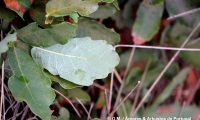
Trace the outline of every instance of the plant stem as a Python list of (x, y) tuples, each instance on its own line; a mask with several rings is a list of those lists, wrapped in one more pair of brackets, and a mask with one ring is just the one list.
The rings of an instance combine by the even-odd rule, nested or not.
[(188, 42), (200, 26), (200, 21), (196, 27), (195, 27), (187, 38), (181, 46), (180, 48), (174, 55), (165, 67), (161, 72), (155, 81), (147, 92), (143, 98), (140, 102), (136, 109), (135, 110), (132, 116), (134, 117), (137, 112), (143, 104), (148, 96), (149, 96), (152, 91), (157, 84), (160, 80), (164, 74), (174, 61), (181, 51), (181, 48), (182, 50), (184, 46), (185, 47)]
[(64, 95), (60, 92), (58, 90), (54, 89), (55, 92), (61, 96), (67, 101), (69, 102), (69, 103), (72, 107), (78, 116), (80, 119), (81, 117), (81, 116), (77, 109), (76, 108), (70, 100), (71, 99), (69, 99)]

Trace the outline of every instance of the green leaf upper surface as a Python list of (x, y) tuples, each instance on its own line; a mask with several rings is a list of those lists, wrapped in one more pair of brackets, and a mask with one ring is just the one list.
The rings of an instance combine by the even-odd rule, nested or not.
[(88, 86), (92, 84), (94, 79), (98, 79), (105, 78), (114, 68), (119, 62), (119, 57), (117, 53), (115, 52), (114, 48), (105, 41), (101, 40), (93, 40), (92, 41), (90, 37), (86, 37), (82, 38), (75, 38), (70, 40), (67, 44), (63, 45), (59, 45), (59, 44), (46, 48), (33, 47), (31, 51), (32, 57), (40, 64), (51, 73), (54, 75), (59, 75), (60, 77), (70, 81), (79, 85), (83, 85)]
[[(196, 5), (191, 5), (195, 2), (193, 2), (189, 0), (175, 0), (177, 1), (171, 0), (165, 0), (166, 5), (166, 9), (170, 16), (176, 15), (182, 13), (183, 13), (196, 8)], [(185, 25), (193, 26), (193, 27), (199, 23), (200, 17), (199, 12), (194, 12), (191, 14), (186, 15), (188, 16), (183, 16), (178, 19), (176, 20), (178, 21), (182, 21), (180, 22), (187, 24)]]
[(61, 107), (59, 111), (60, 116), (59, 116), (57, 120), (70, 120), (70, 112), (68, 111), (69, 110), (63, 107)]
[(100, 2), (112, 3), (114, 0), (87, 0), (85, 1), (97, 2), (97, 3)]
[[(180, 57), (186, 61), (184, 62), (186, 62), (191, 65), (197, 68), (200, 68), (200, 61), (199, 63), (200, 56), (200, 52), (195, 51), (197, 52), (191, 52), (185, 51), (187, 52), (181, 52)], [(191, 42), (191, 44), (189, 44), (188, 43), (187, 48), (199, 48), (200, 47), (200, 43), (199, 40), (198, 40)]]
[[(165, 42), (171, 45), (170, 46), (180, 47), (181, 45), (190, 33), (192, 30), (192, 28), (184, 24), (182, 24), (179, 22), (181, 21), (177, 22), (172, 26), (166, 29), (166, 34), (163, 35), (163, 41), (167, 41)], [(200, 56), (200, 52), (196, 51), (190, 52), (192, 51), (184, 51), (179, 54), (179, 55), (185, 62), (195, 67), (200, 68), (200, 61), (199, 63)], [(196, 32), (196, 33), (188, 43), (186, 46), (186, 48), (199, 48), (200, 46), (200, 40), (197, 35), (198, 35), (198, 32)], [(192, 22), (190, 23), (195, 23), (193, 22)], [(189, 24), (189, 21), (188, 22)], [(198, 39), (195, 39), (196, 38)]]
[(113, 4), (117, 10), (120, 10), (118, 0), (114, 0), (113, 3)]
[(90, 36), (92, 39), (97, 40), (106, 40), (108, 43), (113, 45), (119, 43), (120, 39), (120, 35), (115, 32), (107, 28), (103, 25), (100, 24), (95, 21), (83, 18), (81, 19), (79, 19), (77, 33), (76, 37), (85, 37)]
[(50, 0), (46, 5), (46, 17), (52, 16), (57, 17), (70, 15), (71, 13), (76, 12), (83, 16), (86, 16), (94, 12), (98, 9), (98, 3), (89, 1), (77, 0)]
[[(159, 118), (157, 117), (162, 118), (160, 117), (165, 118), (169, 117), (173, 118), (171, 117), (182, 118), (197, 118), (194, 116), (198, 116), (200, 113), (199, 107), (195, 105), (185, 105), (183, 110), (183, 106), (179, 104), (175, 103), (176, 104), (164, 105), (160, 107), (156, 110), (155, 111), (151, 111), (143, 116), (147, 116), (152, 117), (157, 118), (155, 117)], [(165, 111), (168, 110), (170, 111)], [(161, 110), (158, 110), (159, 109)]]
[(101, 2), (104, 2), (111, 3), (115, 0), (101, 0)]
[(45, 120), (50, 120), (51, 116), (51, 113), (49, 107), (52, 103), (55, 97), (55, 93), (51, 87), (51, 82), (49, 78), (44, 74), (42, 68), (37, 65), (33, 60), (29, 54), (25, 52), (18, 48), (13, 47), (8, 53), (8, 57), (10, 66), (13, 72), (13, 76), (9, 78), (8, 85), (11, 92), (15, 99), (20, 102), (25, 101), (28, 105), (33, 113), (34, 113), (41, 118)]
[(12, 34), (8, 34), (0, 43), (0, 57), (1, 55), (1, 54), (7, 51), (8, 49), (8, 44), (9, 42), (13, 42), (17, 40), (17, 38), (16, 33)]
[(0, 65), (2, 65), (3, 61), (0, 56)]
[(20, 4), (21, 5), (25, 8), (27, 9), (30, 8), (32, 3), (31, 4), (31, 0), (18, 0), (18, 1)]
[(143, 41), (147, 41), (151, 40), (152, 37), (158, 32), (162, 15), (163, 13), (164, 6), (164, 2), (162, 1), (156, 4), (150, 5), (152, 4), (148, 4), (145, 2), (141, 3), (141, 4), (137, 12), (137, 17), (134, 24), (133, 29), (133, 33), (132, 33), (134, 37), (137, 37), (134, 39), (142, 39)]
[(59, 83), (60, 86), (65, 89), (72, 89), (77, 87), (81, 87), (80, 86), (73, 83), (62, 78), (61, 78), (58, 76), (53, 75), (47, 72), (45, 72), (47, 75), (51, 80), (56, 82)]
[(77, 26), (76, 25), (64, 22), (59, 24), (54, 25), (53, 24), (51, 28), (43, 29), (39, 28), (37, 24), (36, 23), (32, 23), (25, 27), (17, 31), (17, 37), (21, 40), (33, 46), (41, 46), (45, 47), (50, 46), (56, 44), (65, 44), (68, 40), (70, 38), (74, 36), (75, 36)]
[(97, 18), (104, 19), (105, 19), (114, 15), (116, 12), (117, 11), (114, 5), (110, 4), (107, 5), (99, 6), (98, 10), (93, 13), (89, 15), (89, 17), (97, 19)]
[(176, 86), (184, 81), (188, 74), (189, 70), (189, 68), (186, 68), (181, 71), (180, 72), (180, 73), (173, 78), (173, 79), (161, 93), (155, 100), (151, 106), (147, 109), (146, 108), (146, 112), (148, 112), (149, 114), (150, 111), (155, 112), (152, 110), (154, 110), (158, 107), (160, 103), (164, 101), (166, 98), (170, 96)]
[(30, 10), (31, 14), (32, 15), (30, 15), (34, 22), (35, 21), (38, 25), (43, 26), (47, 25), (45, 23), (45, 18), (46, 20), (45, 16), (46, 12), (45, 14), (45, 6), (41, 5), (43, 6), (35, 5), (33, 6), (32, 6)]
[(5, 20), (9, 22), (13, 20), (17, 15), (12, 11), (10, 11), (10, 10), (5, 8), (0, 5), (0, 18)]
[(77, 23), (79, 18), (79, 14), (75, 12), (74, 12), (69, 15), (72, 20), (76, 23)]
[(121, 105), (117, 111), (117, 115), (122, 118), (125, 117), (130, 117), (131, 109), (132, 105), (130, 101), (131, 100), (128, 100), (126, 101)]
[(91, 100), (90, 95), (85, 91), (80, 88), (77, 88), (73, 89), (67, 90), (67, 95), (70, 99), (75, 100), (77, 99), (75, 98), (77, 98), (83, 102), (90, 102)]

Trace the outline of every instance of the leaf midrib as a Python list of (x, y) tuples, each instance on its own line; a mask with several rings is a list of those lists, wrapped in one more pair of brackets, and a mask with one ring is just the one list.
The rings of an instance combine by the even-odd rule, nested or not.
[(55, 54), (61, 56), (72, 58), (75, 58), (87, 61), (87, 58), (86, 57), (82, 57), (71, 55), (69, 55), (65, 54), (52, 51), (38, 47), (33, 47), (40, 50), (46, 52), (53, 54)]
[[(19, 59), (17, 55), (17, 53), (15, 47), (14, 48), (14, 54), (16, 58), (17, 62), (17, 65), (19, 69), (22, 76), (25, 76), (23, 72), (22, 73), (22, 68), (21, 68)], [(25, 83), (26, 88), (27, 88), (29, 93), (30, 93), (31, 98), (34, 100), (33, 94), (32, 93), (29, 87), (28, 86), (28, 85), (24, 79), (23, 80), (24, 84)]]

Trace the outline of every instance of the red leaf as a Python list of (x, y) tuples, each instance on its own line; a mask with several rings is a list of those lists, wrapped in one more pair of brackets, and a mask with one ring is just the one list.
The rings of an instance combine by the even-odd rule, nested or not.
[(157, 108), (156, 112), (159, 113), (171, 113), (175, 111), (172, 107), (166, 107), (164, 108)]
[(134, 43), (136, 44), (140, 44), (139, 45), (146, 43), (144, 42), (148, 42), (146, 41), (141, 37), (134, 33), (132, 33)]
[(30, 17), (33, 17), (33, 13), (34, 12), (30, 11), (29, 12)]
[(50, 109), (50, 111), (52, 114), (55, 110), (54, 109)]
[(190, 70), (190, 71), (187, 77), (186, 82), (188, 87), (190, 88), (194, 88), (195, 87), (199, 77), (198, 76), (197, 71), (193, 68), (191, 69)]
[(170, 25), (170, 21), (166, 19), (165, 19), (163, 20), (162, 21), (162, 26), (164, 27), (168, 27), (166, 26)]
[(7, 8), (8, 8), (17, 12), (25, 13), (26, 9), (22, 7), (18, 1), (19, 0), (4, 0), (5, 3)]
[[(25, 13), (26, 11), (25, 7), (24, 9), (23, 6), (17, 1), (19, 0), (4, 0), (4, 2), (7, 8), (8, 8), (14, 11), (21, 13)], [(32, 4), (34, 0), (30, 0), (30, 1)]]

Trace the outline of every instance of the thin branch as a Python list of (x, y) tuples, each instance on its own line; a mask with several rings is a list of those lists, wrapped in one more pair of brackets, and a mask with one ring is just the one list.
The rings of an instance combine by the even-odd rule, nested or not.
[(28, 120), (38, 120), (36, 116), (32, 117), (27, 119)]
[(111, 78), (110, 89), (109, 97), (108, 106), (108, 114), (110, 112), (111, 106), (112, 102), (111, 104), (112, 100), (112, 96), (113, 88), (114, 74), (114, 69), (111, 74)]
[(200, 80), (199, 78), (195, 86), (190, 93), (189, 99), (187, 100), (186, 105), (189, 105), (194, 98), (195, 95), (200, 86)]
[(6, 110), (4, 114), (4, 117), (10, 109), (14, 107), (12, 106), (16, 106), (14, 105), (18, 102), (14, 101), (13, 103), (9, 105), (9, 106)]
[(168, 17), (167, 20), (173, 20), (177, 18), (185, 16), (196, 12), (200, 11), (200, 8), (195, 8), (197, 9), (188, 10), (190, 11), (183, 12), (179, 14)]
[(148, 61), (148, 62), (143, 73), (140, 84), (137, 90), (134, 101), (133, 106), (132, 105), (130, 116), (132, 117), (133, 114), (136, 107), (136, 106), (139, 96), (140, 91), (143, 83), (144, 83), (147, 73), (148, 72), (151, 61)]
[(13, 24), (12, 23), (11, 28), (12, 30), (16, 31), (17, 30)]
[(100, 85), (97, 83), (93, 82), (93, 86), (94, 86), (102, 90), (103, 90), (107, 89), (105, 87)]
[(27, 104), (24, 109), (24, 111), (22, 115), (21, 119), (24, 120), (29, 110), (29, 108)]
[(177, 91), (176, 89), (177, 92), (175, 98), (174, 103), (178, 103), (178, 102), (182, 96), (183, 88), (183, 83), (179, 83), (181, 84), (177, 86)]
[(20, 110), (19, 111), (20, 105), (20, 103), (17, 103), (14, 107), (13, 117), (12, 115), (11, 119), (13, 120), (17, 118), (18, 117), (18, 113)]
[(118, 92), (116, 100), (113, 108), (115, 109), (118, 104), (118, 103), (120, 99), (120, 97), (124, 87), (126, 75), (127, 75), (131, 65), (135, 51), (135, 47), (134, 49), (133, 47), (129, 57), (127, 66), (126, 67), (122, 82), (120, 86), (120, 88)]
[[(24, 120), (23, 115), (24, 114), (25, 114), (29, 111), (25, 111), (28, 110), (29, 107), (28, 106), (27, 104), (25, 107), (23, 105), (23, 110), (20, 111), (19, 108), (20, 110), (20, 104), (19, 104), (17, 112), (12, 119), (12, 120), (16, 120), (18, 118), (16, 117), (22, 116), (21, 119)], [(24, 117), (25, 117), (25, 116), (24, 115)]]
[(109, 103), (107, 91), (107, 89), (104, 90), (104, 95), (106, 102), (106, 109), (108, 112), (109, 107), (108, 103), (109, 105)]
[(181, 117), (181, 113), (182, 114), (184, 109), (186, 105), (186, 102), (184, 101), (182, 106), (179, 112), (179, 116), (177, 117)]
[(106, 107), (103, 107), (101, 111), (100, 120), (106, 120), (107, 112)]
[(123, 84), (121, 84), (119, 89), (118, 92), (115, 102), (113, 109), (114, 107), (114, 110), (117, 106), (120, 100), (121, 94), (123, 90), (125, 82), (124, 83), (124, 79), (122, 83)]
[(1, 96), (0, 109), (0, 120), (1, 120), (1, 118), (3, 114), (3, 107), (4, 101), (3, 103), (4, 99), (4, 63), (3, 61), (2, 67), (1, 80)]
[(113, 116), (113, 115), (119, 108), (128, 98), (135, 90), (140, 84), (140, 81), (138, 81), (137, 85), (127, 94), (124, 98), (116, 107), (110, 114), (109, 117)]
[(133, 112), (133, 118), (137, 112), (143, 104), (148, 96), (149, 96), (152, 91), (157, 84), (160, 80), (164, 74), (174, 61), (181, 51), (180, 49), (184, 49), (182, 48), (185, 47), (188, 42), (200, 26), (200, 21), (196, 27), (195, 27), (187, 38), (181, 46), (180, 48), (174, 55), (165, 67), (161, 72), (155, 81), (147, 92), (143, 98), (140, 102), (136, 109), (135, 110), (134, 114)]
[(133, 45), (119, 44), (120, 45), (116, 45), (115, 48), (125, 47), (128, 48), (137, 48), (152, 49), (164, 50), (179, 51), (187, 51), (196, 52), (200, 52), (200, 49), (196, 48), (184, 48), (170, 47), (166, 47), (156, 46), (152, 46), (138, 45)]
[(128, 61), (125, 71), (123, 78), (124, 80), (125, 78), (126, 77), (131, 66), (131, 65), (135, 51), (135, 48), (132, 48)]
[[(94, 107), (94, 103), (93, 103), (90, 105), (89, 114), (90, 115), (93, 107)], [(92, 116), (88, 116), (87, 120), (91, 119), (91, 117)]]
[(64, 95), (60, 92), (58, 90), (54, 89), (55, 92), (61, 96), (67, 101), (69, 102), (69, 103), (72, 107), (78, 116), (80, 119), (81, 117), (81, 116), (77, 109), (76, 108), (70, 100), (71, 99), (69, 99)]
[[(0, 33), (1, 31), (0, 35), (1, 33), (0, 38), (1, 36), (0, 41), (3, 40), (3, 30), (1, 29)], [(0, 20), (1, 24), (3, 23), (2, 20), (3, 19)]]
[(83, 108), (85, 112), (86, 112), (89, 119), (91, 119), (91, 117), (88, 111), (82, 102), (77, 98), (76, 99)]
[(114, 74), (119, 82), (121, 85), (123, 81), (116, 69), (114, 69)]

